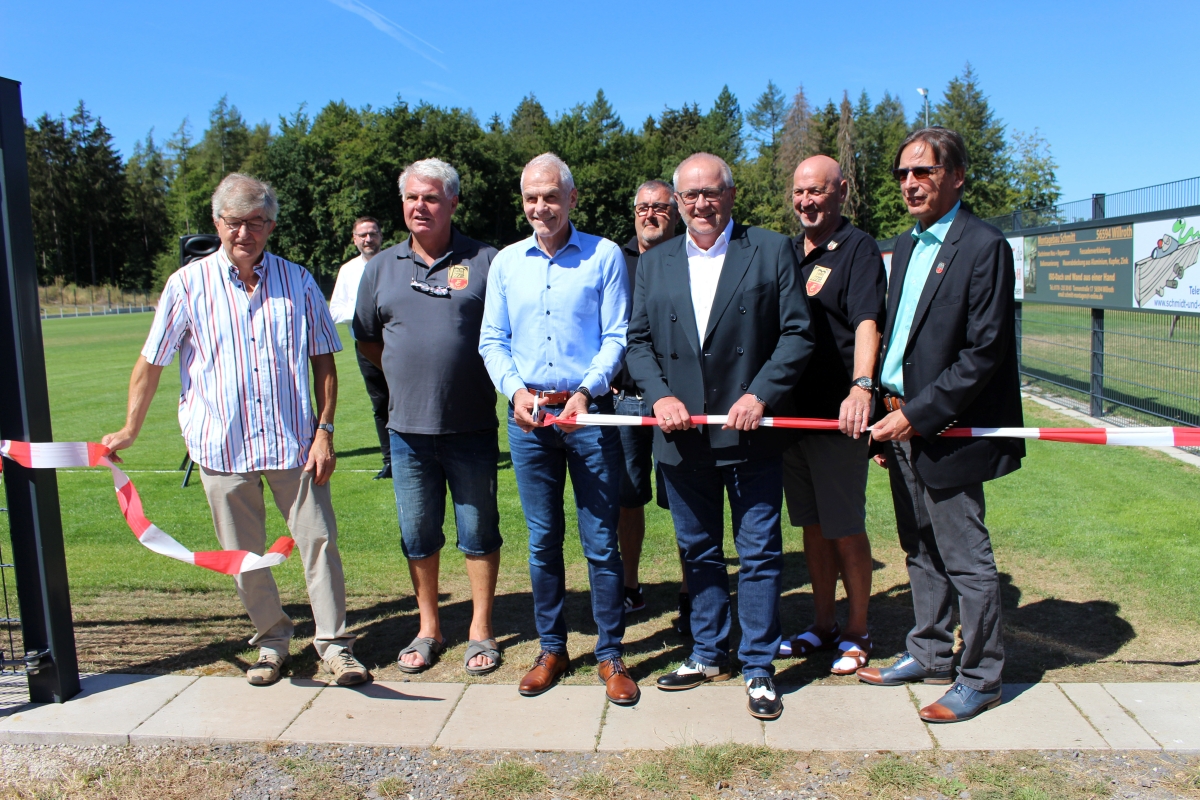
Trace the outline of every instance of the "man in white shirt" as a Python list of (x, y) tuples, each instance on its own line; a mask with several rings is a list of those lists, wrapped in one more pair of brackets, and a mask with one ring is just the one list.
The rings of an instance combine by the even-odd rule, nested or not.
[[(738, 575), (738, 611), (742, 636), (736, 652), (747, 687), (749, 712), (759, 719), (776, 719), (782, 712), (782, 700), (773, 683), (773, 660), (781, 639), (778, 609), (782, 569), (782, 453), (790, 439), (777, 429), (759, 427), (764, 414), (788, 416), (790, 395), (814, 347), (809, 310), (790, 240), (778, 233), (734, 223), (732, 214), (736, 192), (731, 168), (719, 157), (701, 152), (682, 161), (673, 178), (675, 196), (688, 232), (641, 254), (635, 285), (625, 364), (658, 421), (653, 452), (661, 468), (679, 545), (683, 552), (691, 601), (692, 653), (678, 669), (657, 679), (661, 690), (682, 690), (732, 677), (731, 604), (724, 545), (724, 501), (728, 494), (733, 520), (733, 542), (740, 559)], [(724, 424), (692, 425), (691, 416), (727, 415)]]
[[(335, 324), (349, 323), (353, 320), (358, 294), (359, 285), (367, 263), (380, 252), (382, 244), (381, 228), (377, 220), (369, 216), (363, 216), (355, 220), (353, 227), (353, 242), (360, 254), (343, 265), (339, 270), (330, 304), (330, 312)], [(364, 357), (356, 346), (357, 361), (372, 405), (376, 428), (382, 454), (383, 467), (374, 479), (392, 479), (390, 437), (387, 429), (389, 401), (388, 387), (383, 372)]]

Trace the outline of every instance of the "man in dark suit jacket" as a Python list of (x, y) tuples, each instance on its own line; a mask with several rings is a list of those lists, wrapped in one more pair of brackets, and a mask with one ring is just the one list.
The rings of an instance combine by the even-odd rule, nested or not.
[[(1025, 450), (1022, 440), (937, 438), (948, 427), (1019, 427), (1023, 424), (1014, 325), (1014, 268), (1012, 251), (1000, 231), (971, 214), (960, 202), (965, 179), (966, 151), (959, 133), (934, 126), (910, 134), (899, 149), (893, 168), (905, 201), (917, 224), (899, 237), (893, 257), (879, 381), (887, 414), (873, 426), (872, 438), (885, 444), (876, 459), (889, 468), (900, 543), (906, 552), (916, 621), (907, 638), (907, 653), (891, 667), (859, 669), (859, 679), (880, 686), (915, 681), (955, 685), (938, 701), (920, 710), (920, 717), (933, 723), (965, 720), (999, 704), (1004, 656), (1000, 614), (1000, 584), (985, 520), (983, 483), (1018, 469)], [(958, 594), (963, 643), (957, 675), (954, 670), (952, 602)]]
[[(659, 689), (677, 690), (731, 677), (729, 589), (723, 545), (725, 492), (730, 496), (736, 550), (740, 558), (739, 583), (740, 658), (752, 715), (769, 720), (779, 717), (783, 706), (773, 683), (773, 659), (781, 640), (778, 603), (781, 586), (782, 544), (780, 521), (782, 499), (781, 454), (788, 441), (778, 431), (758, 428), (765, 411), (787, 413), (783, 407), (814, 346), (808, 306), (790, 240), (777, 233), (733, 224), (731, 213), (736, 192), (730, 167), (717, 156), (701, 153), (683, 160), (672, 181), (688, 233), (642, 254), (637, 273), (625, 364), (659, 423), (653, 451), (662, 471), (680, 548), (684, 554), (692, 606), (693, 652), (678, 670), (658, 678)], [(728, 415), (724, 423), (692, 425), (690, 415)]]

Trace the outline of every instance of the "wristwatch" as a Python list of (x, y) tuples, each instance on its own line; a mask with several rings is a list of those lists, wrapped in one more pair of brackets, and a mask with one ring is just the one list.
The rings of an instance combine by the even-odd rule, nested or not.
[(331, 423), (321, 423), (317, 425), (317, 429), (326, 431), (332, 437), (334, 433), (334, 425)]
[(579, 393), (584, 395), (586, 400), (589, 405), (593, 402), (593, 397), (591, 393), (586, 386), (580, 385), (575, 391), (575, 393)]
[(865, 376), (856, 378), (852, 382), (853, 385), (870, 392), (874, 390), (875, 386), (872, 378)]
[(756, 394), (753, 394), (755, 401), (761, 404), (765, 408), (767, 405), (766, 401), (760, 397)]

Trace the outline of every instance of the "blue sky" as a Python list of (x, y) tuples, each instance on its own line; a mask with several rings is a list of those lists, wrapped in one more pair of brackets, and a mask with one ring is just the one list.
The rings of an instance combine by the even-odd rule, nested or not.
[(1149, 2), (869, 3), (662, 2), (548, 3), (381, 0), (260, 0), (254, 3), (187, 3), (128, 0), (40, 2), (0, 0), (0, 76), (22, 81), (26, 117), (69, 112), (81, 97), (106, 122), (124, 153), (151, 129), (164, 142), (186, 116), (200, 132), (214, 103), (225, 93), (249, 121), (276, 121), (305, 102), (314, 110), (337, 98), (357, 106), (391, 104), (396, 98), (472, 108), (482, 120), (497, 111), (506, 119), (521, 97), (533, 91), (551, 114), (591, 98), (602, 87), (626, 124), (633, 126), (665, 107), (696, 101), (706, 108), (726, 82), (747, 110), (771, 78), (789, 95), (801, 83), (813, 102), (867, 91), (874, 101), (887, 89), (901, 98), (910, 116), (921, 105), (916, 86), (930, 87), (935, 98), (970, 60), (997, 114), (1011, 130), (1041, 129), (1058, 161), (1064, 201), (1200, 175), (1200, 149), (1192, 132), (1200, 117), (1187, 5)]

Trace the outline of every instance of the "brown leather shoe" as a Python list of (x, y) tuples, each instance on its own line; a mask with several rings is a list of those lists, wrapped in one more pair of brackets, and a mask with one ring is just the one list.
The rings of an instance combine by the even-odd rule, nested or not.
[(640, 690), (637, 684), (630, 676), (622, 659), (617, 658), (601, 662), (598, 667), (598, 673), (601, 681), (606, 684), (606, 696), (613, 703), (619, 705), (631, 705), (636, 703), (640, 696)]
[(569, 666), (569, 655), (565, 653), (556, 653), (549, 651), (542, 651), (536, 659), (532, 668), (523, 678), (519, 686), (519, 693), (524, 696), (536, 696), (551, 688), (555, 681), (566, 672)]

